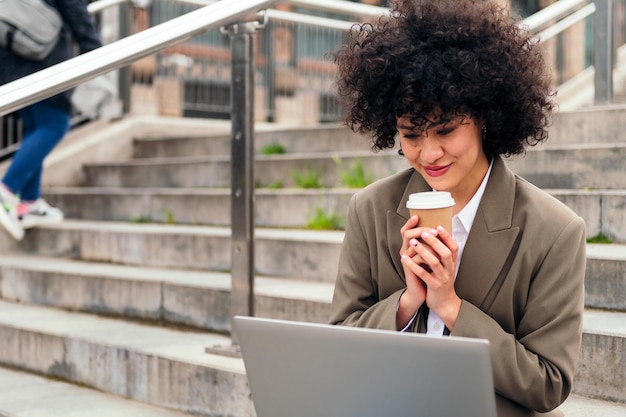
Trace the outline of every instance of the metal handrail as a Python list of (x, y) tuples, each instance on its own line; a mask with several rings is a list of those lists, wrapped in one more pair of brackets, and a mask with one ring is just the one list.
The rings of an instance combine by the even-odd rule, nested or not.
[(91, 3), (87, 5), (87, 9), (89, 13), (94, 14), (113, 6), (128, 2), (128, 0), (98, 0), (98, 1)]
[(578, 9), (582, 5), (589, 3), (589, 0), (561, 0), (552, 4), (528, 17), (523, 21), (525, 25), (527, 25), (533, 33), (537, 33), (547, 26), (554, 24), (555, 21), (560, 19)]
[(298, 23), (329, 29), (333, 29), (345, 31), (349, 31), (356, 23), (347, 21), (315, 16), (305, 15), (297, 13), (277, 10), (267, 10), (266, 14), (269, 19), (275, 21), (280, 21), (290, 23)]
[(307, 9), (316, 10), (334, 13), (340, 13), (352, 16), (371, 17), (376, 17), (390, 12), (388, 8), (383, 7), (351, 2), (343, 0), (290, 0), (289, 4)]
[(553, 37), (564, 31), (568, 28), (578, 23), (594, 13), (596, 12), (596, 7), (594, 3), (592, 3), (564, 18), (558, 22), (548, 27), (542, 31), (537, 34), (537, 35), (542, 42)]
[(211, 30), (217, 29), (229, 23), (237, 21), (279, 2), (279, 0), (248, 0), (244, 3), (237, 0), (223, 0), (188, 13), (184, 15), (63, 62), (4, 85), (0, 87), (0, 117), (73, 87), (87, 80), (125, 66), (139, 59)]

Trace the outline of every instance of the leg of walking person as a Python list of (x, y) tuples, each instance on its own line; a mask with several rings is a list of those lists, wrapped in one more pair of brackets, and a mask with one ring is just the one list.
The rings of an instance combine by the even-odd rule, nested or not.
[(7, 189), (11, 194), (17, 194), (24, 203), (21, 209), (22, 220), (27, 228), (54, 218), (56, 220), (62, 219), (62, 215), (58, 209), (52, 209), (40, 199), (41, 179), (44, 159), (64, 137), (69, 129), (70, 116), (68, 112), (46, 102), (39, 102), (20, 111), (20, 115), (23, 119), (25, 133), (22, 143), (2, 181), (2, 185), (6, 194)]

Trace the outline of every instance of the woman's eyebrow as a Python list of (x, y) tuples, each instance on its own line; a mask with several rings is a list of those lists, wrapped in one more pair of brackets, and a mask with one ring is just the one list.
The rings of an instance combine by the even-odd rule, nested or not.
[(397, 124), (397, 129), (408, 130), (429, 130), (429, 129), (438, 127), (448, 125), (455, 122), (454, 120), (449, 120), (447, 121), (440, 121), (432, 122), (428, 123), (426, 127), (421, 127), (416, 125), (410, 124)]

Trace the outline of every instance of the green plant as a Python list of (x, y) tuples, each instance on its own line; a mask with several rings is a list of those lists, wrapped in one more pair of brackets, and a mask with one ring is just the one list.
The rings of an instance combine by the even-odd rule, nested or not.
[(305, 171), (299, 172), (294, 172), (293, 177), (294, 181), (297, 187), (302, 188), (308, 189), (315, 188), (322, 188), (323, 186), (320, 172), (310, 168)]
[(613, 243), (611, 240), (602, 233), (599, 233), (599, 234), (593, 237), (587, 239), (587, 243), (609, 244)]
[(278, 180), (267, 185), (266, 188), (271, 189), (278, 189), (283, 188), (283, 185), (282, 181)]
[(141, 215), (130, 219), (130, 222), (135, 223), (151, 223), (153, 222), (152, 218), (146, 215)]
[(278, 180), (272, 182), (264, 186), (260, 179), (257, 178), (255, 181), (255, 188), (259, 189), (261, 188), (274, 189), (278, 189), (283, 188), (283, 184), (282, 181)]
[(264, 146), (260, 149), (259, 153), (262, 155), (270, 155), (285, 154), (286, 150), (283, 145), (277, 143), (273, 143)]
[(362, 188), (370, 184), (373, 180), (373, 176), (365, 172), (363, 161), (360, 158), (353, 161), (347, 169), (343, 169), (343, 163), (340, 158), (336, 157), (335, 162), (337, 165), (340, 172), (340, 177), (343, 184), (350, 188)]
[(168, 224), (174, 224), (175, 222), (175, 220), (173, 212), (169, 209), (164, 208), (162, 211), (165, 219), (164, 220), (165, 223)]
[(334, 211), (326, 212), (320, 207), (316, 208), (314, 214), (309, 216), (307, 223), (307, 228), (317, 230), (338, 230), (343, 228), (343, 223), (341, 218)]

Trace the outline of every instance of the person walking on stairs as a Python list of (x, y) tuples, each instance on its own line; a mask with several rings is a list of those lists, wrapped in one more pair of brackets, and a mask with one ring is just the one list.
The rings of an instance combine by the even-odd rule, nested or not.
[[(64, 137), (69, 130), (72, 89), (64, 92), (24, 108), (18, 112), (23, 122), (23, 140), (0, 184), (0, 224), (15, 240), (21, 240), (24, 234), (24, 230), (41, 224), (60, 222), (63, 218), (63, 213), (58, 208), (50, 207), (41, 197), (41, 180), (44, 159)], [(63, 25), (58, 42), (47, 57), (40, 61), (25, 59), (4, 48), (0, 48), (0, 86), (73, 57), (75, 44), (81, 53), (88, 52), (102, 45), (94, 20), (87, 9), (88, 0), (45, 0), (48, 4), (57, 9), (63, 19)]]

